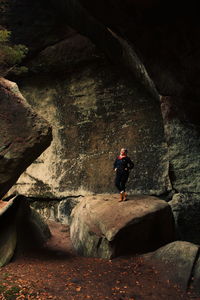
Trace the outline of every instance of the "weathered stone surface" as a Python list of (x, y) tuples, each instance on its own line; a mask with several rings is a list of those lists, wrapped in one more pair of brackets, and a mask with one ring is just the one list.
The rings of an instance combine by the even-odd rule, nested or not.
[(199, 127), (191, 124), (186, 117), (183, 108), (178, 105), (178, 100), (171, 97), (161, 97), (161, 110), (163, 115), (165, 136), (168, 147), (169, 154), (170, 172), (170, 178), (173, 188), (177, 191), (181, 193), (200, 193), (200, 184), (199, 180), (200, 174), (200, 142)]
[(32, 209), (31, 210), (30, 216), (28, 221), (30, 224), (30, 228), (31, 226), (32, 230), (34, 233), (37, 240), (38, 242), (38, 237), (39, 237), (41, 245), (51, 237), (51, 234), (48, 225), (45, 223), (43, 218), (42, 217), (36, 210)]
[[(129, 149), (129, 153), (135, 164), (135, 169), (131, 172), (128, 189), (135, 193), (141, 193), (160, 194), (171, 188), (168, 176), (168, 165), (167, 150), (164, 138), (159, 102), (148, 94), (137, 81), (133, 81), (132, 76), (123, 69), (117, 68), (109, 64), (102, 55), (94, 57), (96, 51), (91, 43), (82, 37), (73, 38), (73, 43), (63, 43), (63, 47), (72, 47), (74, 54), (72, 58), (73, 71), (57, 74), (40, 74), (20, 81), (20, 88), (30, 103), (39, 114), (44, 115), (53, 126), (53, 133), (54, 139), (51, 146), (24, 174), (18, 182), (17, 189), (19, 193), (37, 197), (63, 197), (71, 195), (82, 195), (94, 192), (115, 192), (114, 183), (113, 162), (118, 154), (119, 149), (124, 145)], [(89, 53), (87, 58), (79, 64), (75, 52), (80, 53), (80, 49), (85, 49), (83, 53)], [(66, 58), (66, 68), (68, 63)]]
[[(47, 220), (54, 221), (60, 221), (58, 218), (58, 210), (59, 202), (55, 200), (51, 199), (52, 200), (47, 202), (40, 198), (35, 200), (36, 201), (30, 202), (31, 207), (40, 214), (45, 221), (49, 221)], [(66, 217), (67, 219), (67, 216)]]
[(26, 251), (30, 249), (35, 249), (39, 247), (42, 247), (46, 241), (50, 238), (51, 234), (47, 224), (45, 223), (43, 219), (38, 213), (38, 212), (31, 208), (26, 198), (26, 197), (20, 195), (16, 197), (16, 199), (20, 204), (19, 203), (19, 208), (16, 227), (17, 227), (17, 247), (16, 252), (19, 253), (22, 251)]
[[(176, 241), (164, 246), (152, 253), (150, 253), (144, 256), (147, 261), (152, 261), (153, 263), (157, 262), (161, 262), (165, 265), (162, 269), (166, 270), (162, 274), (164, 280), (168, 279), (177, 284), (186, 291), (190, 287), (192, 280), (193, 273), (193, 269), (197, 259), (199, 250), (199, 246), (188, 242)], [(199, 279), (199, 274), (194, 278), (195, 282)], [(200, 291), (200, 285), (199, 287), (199, 293)]]
[(199, 35), (198, 2), (199, 1), (195, 0), (190, 4), (186, 2), (162, 2), (157, 0), (145, 1), (130, 0), (126, 1), (122, 0), (95, 1), (87, 0), (77, 0), (71, 2), (80, 2), (94, 18), (98, 19), (101, 23), (120, 35), (133, 44), (155, 84), (158, 90), (161, 95), (183, 95), (182, 104), (187, 115), (194, 105), (192, 119), (199, 123), (198, 111), (200, 107), (198, 102), (200, 92), (198, 78), (199, 67), (198, 56), (200, 45), (199, 40), (195, 37)]
[(199, 234), (200, 230), (199, 212), (200, 206), (200, 183), (199, 179), (200, 175), (200, 144), (199, 127), (189, 122), (184, 110), (177, 98), (171, 97), (161, 97), (161, 109), (163, 116), (166, 141), (168, 146), (169, 160), (169, 175), (172, 187), (176, 193), (170, 202), (175, 218), (178, 238), (196, 243), (200, 243), (200, 238)]
[[(196, 37), (199, 33), (198, 18), (198, 1), (196, 0), (190, 4), (165, 2), (165, 3), (155, 0), (150, 1), (120, 0), (95, 1), (87, 0), (60, 0), (42, 1), (36, 0), (32, 3), (25, 0), (18, 0), (14, 1), (4, 0), (0, 0), (0, 18), (3, 26), (6, 25), (13, 31), (13, 36), (16, 42), (25, 43), (32, 50), (38, 51), (48, 45), (66, 37), (67, 25), (69, 25), (82, 34), (88, 37), (101, 49), (105, 51), (112, 61), (112, 55), (117, 57), (117, 63), (122, 52), (117, 42), (110, 37), (108, 28), (132, 43), (139, 54), (149, 73), (160, 93), (166, 95), (178, 95), (182, 94), (187, 95), (196, 96), (196, 99), (190, 96), (187, 107), (190, 108), (191, 101), (199, 109), (198, 99), (199, 85), (197, 74), (199, 70), (198, 55), (200, 43)], [(170, 24), (168, 21), (170, 17)]]
[(70, 199), (64, 200), (59, 203), (58, 208), (58, 220), (63, 224), (69, 225), (71, 222), (71, 213), (73, 209), (81, 200), (82, 199), (72, 198)]
[(47, 122), (34, 112), (20, 93), (16, 84), (0, 77), (0, 134), (1, 138), (0, 145), (0, 197), (6, 194), (11, 187), (17, 180), (20, 175), (50, 144), (52, 139), (51, 130)]
[[(138, 74), (145, 74), (146, 70), (140, 67), (139, 60), (134, 60), (134, 52), (127, 48), (124, 43), (119, 42), (122, 36), (134, 43), (154, 80), (161, 93), (178, 95), (183, 94), (182, 105), (186, 103), (185, 91), (196, 94), (191, 89), (191, 69), (196, 69), (195, 55), (190, 56), (187, 51), (188, 47), (182, 47), (183, 40), (193, 49), (198, 49), (199, 43), (196, 38), (191, 44), (190, 39), (194, 29), (193, 25), (189, 21), (187, 31), (182, 24), (186, 14), (175, 5), (169, 15), (172, 15), (172, 23), (168, 29), (159, 17), (163, 10), (158, 3), (154, 2), (142, 4), (134, 1), (109, 1), (105, 3), (97, 0), (95, 4), (91, 1), (51, 1), (57, 10), (53, 11), (51, 6), (46, 7), (46, 1), (42, 2), (36, 1), (32, 4), (19, 0), (11, 4), (7, 2), (9, 14), (2, 9), (2, 14), (5, 25), (9, 23), (17, 42), (25, 43), (30, 47), (30, 51), (38, 51), (42, 49), (41, 53), (30, 64), (32, 72), (53, 70), (57, 72), (71, 69), (85, 62), (93, 61), (99, 55), (92, 44), (88, 47), (86, 42), (63, 24), (69, 24), (88, 37), (114, 61), (118, 63), (122, 60), (126, 61), (126, 65), (131, 68), (139, 79)], [(30, 185), (34, 186), (34, 179), (38, 179), (37, 186), (46, 187), (46, 194), (53, 192), (54, 195), (61, 192), (56, 184), (55, 176), (49, 182), (49, 187), (43, 180), (33, 176), (34, 178), (26, 178), (26, 181), (30, 180)], [(183, 175), (177, 184), (184, 184), (186, 189), (197, 183), (192, 184), (183, 179), (185, 165), (184, 158), (180, 157), (182, 162), (180, 167), (180, 161), (174, 161), (174, 167)], [(165, 184), (162, 176), (163, 188), (158, 191), (148, 187), (144, 192), (161, 193), (170, 188), (169, 182), (167, 178), (168, 170), (166, 162), (161, 164), (154, 161), (152, 165), (161, 165), (165, 170), (167, 184)], [(150, 26), (145, 22), (156, 15), (158, 24)], [(68, 37), (68, 40), (63, 40), (56, 46), (55, 31), (63, 38)], [(57, 88), (52, 91), (55, 97), (60, 97)], [(28, 16), (21, 22), (17, 22), (22, 14)], [(196, 107), (196, 102), (190, 98), (191, 107)], [(146, 19), (146, 7), (151, 12)], [(195, 10), (191, 7), (190, 21)], [(152, 179), (152, 174), (147, 170), (146, 174)], [(181, 130), (181, 135), (186, 139), (188, 132), (184, 135)], [(190, 130), (189, 134), (194, 137), (194, 131)], [(194, 113), (196, 109), (187, 109), (186, 114), (189, 110)], [(55, 112), (59, 115), (61, 111), (56, 108)], [(168, 4), (164, 4), (167, 12), (169, 8)], [(174, 18), (177, 7), (179, 14)], [(49, 44), (53, 44), (48, 49), (44, 47)], [(138, 61), (132, 69), (132, 62)], [(70, 131), (76, 130), (80, 132), (79, 128), (74, 128)], [(149, 43), (149, 37), (155, 42)], [(190, 148), (195, 148), (193, 141)], [(84, 151), (83, 155), (87, 155), (88, 151)], [(74, 98), (78, 95), (69, 94)], [(138, 31), (143, 29), (142, 35)], [(177, 47), (170, 47), (175, 43)], [(172, 30), (174, 25), (177, 31)], [(33, 32), (30, 38), (29, 31)], [(59, 88), (64, 89), (61, 83)], [(117, 39), (116, 33), (121, 37)], [(130, 18), (132, 14), (136, 18)], [(178, 63), (174, 67), (174, 61)], [(84, 107), (83, 97), (81, 101)], [(64, 177), (62, 173), (59, 179)], [(142, 182), (140, 176), (138, 182)], [(64, 124), (59, 122), (60, 127)], [(58, 173), (56, 167), (54, 172)], [(195, 88), (199, 87), (194, 83)], [(82, 183), (85, 189), (86, 184)], [(188, 69), (188, 65), (193, 66)], [(57, 17), (52, 18), (53, 14)], [(145, 156), (144, 160), (148, 161)]]
[[(54, 131), (55, 143), (20, 180), (17, 188), (20, 192), (36, 196), (58, 197), (72, 194), (83, 194), (91, 192), (113, 192), (111, 166), (117, 150), (122, 146), (118, 139), (129, 149), (137, 165), (130, 176), (129, 187), (134, 193), (144, 192), (156, 195), (171, 191), (183, 194), (187, 201), (187, 208), (191, 207), (189, 202), (194, 205), (187, 217), (183, 215), (184, 208), (178, 209), (181, 213), (177, 213), (177, 204), (175, 210), (177, 228), (181, 234), (181, 238), (199, 243), (199, 225), (198, 216), (200, 197), (199, 172), (200, 168), (199, 127), (199, 97), (200, 93), (198, 60), (200, 45), (200, 41), (196, 38), (199, 34), (197, 2), (190, 4), (153, 1), (117, 0), (98, 1), (85, 0), (51, 1), (55, 9), (46, 0), (42, 1), (37, 0), (32, 3), (25, 0), (0, 0), (0, 17), (2, 24), (12, 30), (14, 43), (25, 43), (29, 48), (30, 57), (29, 62), (30, 71), (37, 77), (37, 72), (45, 72), (37, 80), (33, 77), (22, 83), (23, 88), (30, 97), (31, 104), (43, 115), (46, 111), (45, 104), (50, 112), (49, 121), (55, 124)], [(161, 105), (164, 118), (166, 139), (169, 151), (167, 158), (162, 129), (162, 122), (158, 108), (145, 92), (145, 102), (142, 94), (134, 91), (134, 100), (130, 102), (130, 92), (139, 86), (135, 81), (146, 82), (142, 79), (153, 79), (156, 87), (160, 94), (173, 96), (162, 98)], [(89, 38), (102, 53), (98, 52), (92, 43), (69, 29), (68, 25)], [(120, 66), (123, 61), (135, 77), (129, 77)], [(117, 63), (118, 70), (106, 63), (102, 52), (113, 62)], [(44, 104), (38, 104), (36, 99), (41, 97)], [(68, 113), (71, 117), (66, 121)], [(76, 141), (71, 148), (75, 136)], [(184, 223), (184, 218), (190, 221)], [(103, 168), (99, 170), (99, 163)], [(135, 102), (137, 106), (134, 112)], [(123, 80), (118, 77), (119, 73)]]
[(175, 193), (171, 201), (168, 202), (172, 209), (175, 221), (177, 237), (178, 239), (200, 244), (200, 238), (199, 234), (200, 230), (200, 199), (198, 195), (194, 193)]
[(12, 257), (14, 253), (16, 246), (17, 241), (16, 222), (16, 217), (15, 212), (17, 209), (16, 204), (12, 201), (14, 200), (11, 200), (7, 203), (3, 203), (1, 200), (0, 205), (0, 226), (1, 230), (0, 241), (0, 267), (1, 267), (8, 263)]
[(9, 263), (13, 256), (16, 248), (17, 238), (16, 229), (14, 225), (13, 224), (9, 224), (9, 225), (3, 233), (1, 229), (1, 233), (0, 250), (0, 268), (8, 263)]
[[(12, 29), (16, 42), (24, 43), (29, 46), (30, 53), (39, 51), (49, 44), (52, 45), (62, 36), (62, 40), (72, 32), (67, 25), (69, 25), (83, 35), (89, 38), (101, 51), (105, 53), (110, 60), (118, 65), (124, 65), (131, 70), (135, 77), (140, 79), (146, 89), (151, 94), (154, 89), (153, 96), (158, 97), (154, 84), (148, 75), (143, 64), (140, 61), (135, 51), (130, 46), (128, 52), (126, 45), (124, 48), (124, 43), (121, 43), (121, 39), (116, 38), (116, 34), (113, 34), (111, 30), (97, 19), (93, 17), (87, 9), (78, 0), (58, 1), (51, 0), (50, 2), (36, 0), (33, 4), (29, 4), (24, 0), (18, 0), (11, 3), (7, 0), (3, 0), (3, 5), (4, 9), (0, 12), (0, 16), (3, 15), (3, 24)], [(19, 22), (20, 15), (26, 15), (25, 20)], [(31, 39), (28, 32), (32, 32)], [(57, 30), (57, 37), (55, 34)]]
[(191, 284), (192, 288), (192, 289), (196, 294), (200, 296), (200, 257), (198, 254), (198, 258), (195, 264), (193, 272), (193, 276)]
[(30, 204), (32, 208), (38, 212), (42, 217), (45, 221), (54, 221), (59, 222), (66, 225), (69, 225), (71, 217), (70, 217), (72, 209), (81, 201), (80, 199), (82, 198), (72, 197), (68, 197), (67, 199), (59, 200), (59, 199), (48, 201), (44, 201), (44, 199), (35, 199), (35, 201), (32, 200)]
[(16, 255), (22, 251), (26, 251), (26, 250), (39, 247), (43, 245), (51, 235), (50, 231), (48, 227), (44, 222), (40, 215), (35, 211), (30, 208), (28, 203), (23, 196), (18, 196), (13, 199), (6, 202), (0, 202), (0, 226), (1, 230), (0, 241), (0, 267), (6, 264), (10, 261), (14, 254)]
[(61, 41), (51, 46), (45, 48), (35, 57), (30, 61), (28, 65), (29, 69), (32, 73), (40, 73), (42, 72), (47, 73), (52, 72), (52, 73), (71, 72), (75, 68), (79, 68), (82, 64), (86, 65), (86, 62), (91, 62), (96, 60), (98, 56), (102, 56), (96, 48), (94, 44), (93, 44), (85, 37), (71, 30), (71, 34), (68, 38)]
[(174, 234), (174, 227), (173, 218), (170, 207), (167, 203), (155, 197), (145, 196), (132, 196), (129, 201), (119, 203), (118, 195), (105, 195), (96, 195), (84, 198), (73, 210), (71, 216), (70, 236), (73, 244), (78, 253), (85, 256), (93, 256), (106, 258), (110, 258), (130, 252), (135, 253), (149, 251), (157, 248), (173, 240)]

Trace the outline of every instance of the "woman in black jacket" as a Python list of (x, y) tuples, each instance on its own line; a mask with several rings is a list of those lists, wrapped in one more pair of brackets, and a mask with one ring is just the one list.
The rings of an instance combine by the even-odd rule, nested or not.
[(120, 198), (119, 202), (128, 200), (127, 199), (127, 193), (125, 192), (126, 186), (125, 188), (129, 175), (129, 170), (133, 168), (134, 166), (133, 162), (131, 160), (127, 155), (127, 149), (123, 148), (120, 150), (120, 154), (116, 159), (114, 163), (114, 169), (116, 172), (115, 184), (120, 193)]

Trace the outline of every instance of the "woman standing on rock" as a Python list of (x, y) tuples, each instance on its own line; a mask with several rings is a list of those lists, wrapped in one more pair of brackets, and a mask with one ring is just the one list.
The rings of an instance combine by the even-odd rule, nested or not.
[(127, 194), (125, 190), (126, 188), (125, 186), (129, 176), (129, 170), (133, 168), (134, 166), (133, 162), (131, 160), (127, 155), (127, 149), (123, 148), (120, 150), (120, 154), (116, 159), (114, 163), (114, 169), (116, 172), (115, 184), (120, 193), (120, 198), (119, 202), (128, 200), (127, 199)]

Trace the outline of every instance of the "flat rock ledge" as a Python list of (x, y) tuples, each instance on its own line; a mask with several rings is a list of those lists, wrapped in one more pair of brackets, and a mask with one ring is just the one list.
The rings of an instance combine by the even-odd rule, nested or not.
[(119, 195), (112, 195), (100, 194), (86, 197), (73, 209), (71, 216), (70, 234), (72, 242), (78, 254), (85, 256), (98, 257), (110, 259), (120, 255), (132, 253), (145, 253), (156, 249), (174, 240), (174, 221), (170, 206), (166, 202), (156, 197), (143, 195), (129, 196), (129, 200), (124, 202), (119, 202)]

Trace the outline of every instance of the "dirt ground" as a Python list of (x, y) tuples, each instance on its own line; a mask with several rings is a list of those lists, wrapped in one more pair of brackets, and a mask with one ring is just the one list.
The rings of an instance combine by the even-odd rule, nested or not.
[(67, 300), (95, 299), (132, 300), (175, 300), (200, 299), (191, 294), (191, 292), (185, 293), (172, 283), (167, 280), (162, 280), (161, 272), (154, 266), (145, 264), (142, 257), (137, 257), (131, 256), (121, 257), (111, 260), (107, 260), (96, 258), (87, 258), (76, 255), (69, 238), (69, 227), (51, 221), (49, 224), (52, 236), (43, 249), (22, 254), (14, 259), (11, 263), (0, 269), (0, 300), (25, 299), (39, 299), (44, 300), (48, 299)]

